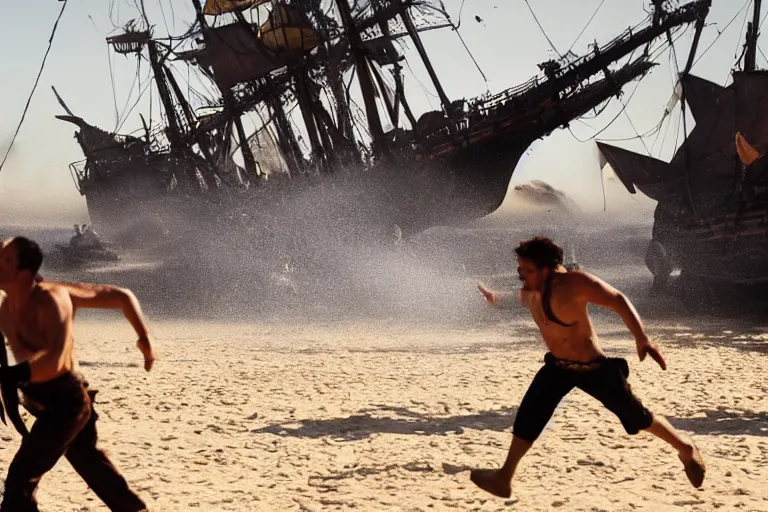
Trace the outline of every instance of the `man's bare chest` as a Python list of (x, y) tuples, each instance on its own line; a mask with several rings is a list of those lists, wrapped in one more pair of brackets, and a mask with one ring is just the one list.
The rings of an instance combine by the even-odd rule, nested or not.
[(549, 327), (552, 322), (547, 317), (544, 310), (542, 302), (541, 295), (537, 293), (529, 298), (528, 304), (528, 308), (535, 323), (541, 328)]
[(528, 300), (528, 308), (534, 321), (542, 332), (551, 333), (558, 336), (569, 331), (579, 323), (580, 317), (576, 313), (572, 304), (568, 304), (554, 298), (550, 298), (550, 314), (548, 315), (545, 309), (545, 305), (542, 301), (542, 295), (537, 293)]

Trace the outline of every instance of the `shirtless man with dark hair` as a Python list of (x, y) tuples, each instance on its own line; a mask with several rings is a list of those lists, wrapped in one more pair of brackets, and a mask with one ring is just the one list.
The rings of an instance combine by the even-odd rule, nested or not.
[[(521, 402), (514, 421), (512, 442), (505, 462), (499, 470), (475, 469), (469, 477), (479, 487), (494, 495), (506, 498), (511, 495), (511, 482), (519, 462), (546, 426), (560, 402), (575, 386), (594, 397), (618, 417), (627, 433), (631, 435), (646, 431), (667, 442), (676, 450), (692, 485), (698, 489), (702, 484), (705, 474), (705, 465), (699, 451), (689, 439), (683, 437), (663, 418), (650, 412), (633, 393), (627, 381), (629, 373), (627, 361), (621, 358), (608, 358), (600, 346), (588, 312), (588, 303), (614, 310), (621, 318), (635, 338), (638, 356), (642, 362), (648, 355), (666, 370), (666, 364), (658, 349), (650, 343), (636, 310), (623, 294), (597, 277), (581, 271), (567, 271), (563, 266), (563, 251), (548, 238), (538, 237), (521, 243), (516, 250), (518, 261), (518, 274), (523, 283), (518, 298), (530, 311), (549, 350), (544, 359), (544, 365), (538, 372)], [(483, 284), (477, 284), (485, 299), (492, 304), (499, 305), (510, 298), (487, 289)]]
[[(107, 285), (50, 282), (42, 279), (38, 273), (43, 261), (42, 251), (36, 243), (22, 236), (4, 241), (0, 247), (0, 290), (6, 295), (0, 304), (0, 328), (6, 339), (17, 364), (0, 368), (0, 381), (5, 389), (9, 386), (22, 389), (26, 406), (37, 419), (25, 437), (9, 468), (0, 512), (38, 512), (35, 494), (40, 479), (64, 455), (89, 486), (112, 511), (129, 512), (146, 511), (146, 505), (131, 489), (102, 451), (97, 448), (96, 413), (93, 408), (93, 392), (76, 370), (73, 354), (73, 323), (75, 312), (81, 308), (98, 308), (121, 309), (138, 334), (137, 346), (143, 355), (145, 371), (150, 371), (155, 360), (148, 332), (138, 301), (130, 291)], [(6, 407), (19, 406), (7, 403)]]

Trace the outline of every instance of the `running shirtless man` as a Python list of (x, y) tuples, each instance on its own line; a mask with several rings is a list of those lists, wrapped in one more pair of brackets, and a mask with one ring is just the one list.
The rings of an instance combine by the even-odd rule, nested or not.
[[(575, 386), (594, 397), (618, 417), (627, 433), (633, 435), (644, 430), (669, 443), (677, 452), (692, 486), (700, 488), (705, 475), (705, 464), (699, 451), (689, 439), (683, 437), (663, 418), (650, 412), (634, 394), (626, 380), (629, 374), (627, 360), (620, 358), (608, 358), (600, 346), (587, 309), (589, 303), (613, 310), (619, 315), (635, 338), (638, 357), (642, 362), (648, 355), (665, 370), (666, 364), (658, 349), (650, 343), (636, 310), (623, 294), (597, 277), (581, 271), (566, 271), (562, 265), (564, 252), (548, 238), (538, 237), (522, 242), (516, 250), (518, 261), (518, 274), (523, 283), (518, 299), (528, 307), (549, 351), (544, 358), (544, 366), (540, 369), (523, 398), (514, 421), (512, 442), (505, 462), (499, 470), (474, 469), (469, 477), (477, 486), (494, 495), (506, 498), (511, 496), (511, 482), (519, 462), (546, 426), (560, 402)], [(497, 305), (509, 298), (488, 289), (479, 282), (478, 287), (489, 304)]]
[[(144, 367), (147, 372), (152, 368), (154, 357), (147, 328), (136, 298), (130, 291), (107, 285), (42, 281), (38, 274), (44, 256), (36, 243), (23, 236), (5, 240), (0, 247), (0, 291), (5, 292), (5, 299), (0, 302), (0, 330), (5, 336), (17, 364), (0, 369), (0, 379), (4, 386), (18, 387), (24, 393), (25, 405), (37, 419), (25, 437), (9, 468), (0, 512), (38, 512), (35, 494), (40, 478), (51, 469), (61, 456), (65, 456), (80, 476), (112, 511), (131, 512), (146, 511), (146, 505), (131, 489), (103, 452), (97, 448), (96, 413), (93, 408), (94, 391), (89, 391), (87, 383), (77, 371), (73, 353), (73, 322), (76, 311), (81, 308), (98, 308), (121, 309), (138, 334), (137, 346), (144, 356)], [(10, 408), (19, 404), (5, 404)]]

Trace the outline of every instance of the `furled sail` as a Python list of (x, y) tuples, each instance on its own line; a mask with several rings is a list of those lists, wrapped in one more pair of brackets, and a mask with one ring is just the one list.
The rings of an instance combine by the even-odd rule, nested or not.
[(279, 3), (272, 11), (268, 19), (261, 27), (261, 39), (266, 47), (273, 51), (280, 53), (295, 54), (312, 50), (319, 45), (320, 41), (318, 35), (304, 13), (294, 7)]
[(240, 11), (260, 5), (268, 2), (271, 0), (206, 0), (203, 12), (206, 15), (218, 15)]
[(214, 77), (218, 85), (223, 89), (260, 78), (286, 65), (284, 58), (270, 50), (257, 36), (254, 27), (241, 23), (234, 23), (208, 29), (209, 36), (204, 48), (183, 54), (180, 58), (193, 58), (202, 67), (208, 70)]

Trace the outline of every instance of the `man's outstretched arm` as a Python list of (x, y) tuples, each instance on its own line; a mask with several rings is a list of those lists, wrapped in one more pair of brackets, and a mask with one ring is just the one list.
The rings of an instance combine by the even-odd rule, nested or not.
[(649, 354), (664, 369), (666, 369), (666, 363), (657, 349), (651, 345), (641, 320), (633, 304), (624, 294), (609, 284), (595, 276), (579, 271), (570, 272), (575, 294), (587, 303), (591, 303), (612, 310), (620, 316), (636, 341), (639, 356), (641, 361)]
[(492, 305), (500, 309), (509, 309), (521, 305), (522, 298), (519, 291), (513, 292), (499, 292), (491, 290), (482, 283), (478, 282), (477, 286), (486, 301)]
[(74, 309), (85, 308), (110, 309), (118, 309), (122, 311), (125, 317), (133, 327), (138, 336), (137, 346), (144, 356), (145, 360), (145, 369), (149, 371), (155, 359), (147, 326), (138, 300), (130, 290), (110, 285), (82, 283), (56, 283), (67, 289), (71, 298)]

